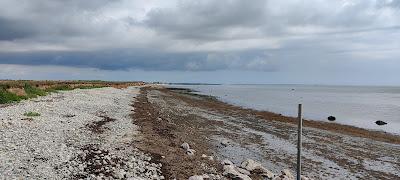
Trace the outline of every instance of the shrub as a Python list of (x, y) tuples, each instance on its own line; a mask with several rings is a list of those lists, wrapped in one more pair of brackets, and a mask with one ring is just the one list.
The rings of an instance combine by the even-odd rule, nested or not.
[(13, 93), (7, 91), (4, 87), (0, 87), (0, 104), (4, 104), (13, 102), (17, 102), (23, 100), (23, 99), (27, 99), (27, 97), (23, 96), (19, 96)]
[(39, 116), (42, 114), (35, 112), (31, 112), (33, 111), (24, 113), (25, 116), (32, 117)]
[(68, 85), (59, 85), (57, 86), (56, 86), (46, 89), (46, 91), (51, 92), (62, 91), (73, 90), (73, 88)]
[(77, 88), (82, 89), (89, 89), (102, 88), (106, 86), (94, 85), (92, 86), (80, 86)]
[(24, 87), (25, 93), (26, 93), (28, 98), (34, 98), (38, 96), (45, 96), (47, 93), (44, 91), (38, 88), (34, 87), (27, 83), (25, 83)]

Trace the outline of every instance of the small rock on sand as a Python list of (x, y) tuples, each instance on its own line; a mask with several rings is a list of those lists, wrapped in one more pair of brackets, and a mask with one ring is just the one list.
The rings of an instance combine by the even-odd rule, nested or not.
[(387, 123), (383, 121), (379, 120), (375, 122), (377, 125), (386, 125)]
[(203, 180), (204, 179), (203, 176), (195, 175), (190, 177), (189, 176), (188, 180)]
[(251, 178), (247, 175), (241, 173), (237, 171), (234, 165), (226, 165), (224, 166), (224, 170), (223, 174), (224, 176), (232, 179), (245, 180), (251, 180)]
[(249, 171), (253, 171), (257, 169), (259, 169), (263, 166), (261, 164), (251, 159), (247, 159), (241, 163), (241, 167)]
[(212, 161), (214, 160), (214, 157), (212, 156), (208, 156), (204, 154), (203, 153), (201, 157), (209, 160)]
[(186, 152), (187, 155), (192, 156), (193, 156), (196, 151), (193, 149), (188, 149)]
[(230, 160), (226, 159), (225, 158), (222, 162), (221, 160), (221, 164), (224, 165), (233, 165), (233, 164)]
[(187, 151), (191, 148), (190, 147), (188, 143), (184, 142), (181, 146), (181, 148), (182, 148)]
[(248, 175), (252, 174), (250, 172), (242, 168), (238, 167), (236, 167), (236, 170), (242, 174)]
[(230, 142), (227, 140), (223, 140), (222, 142), (221, 140), (221, 145), (226, 146), (224, 147), (229, 146)]
[(247, 159), (241, 163), (241, 168), (242, 168), (253, 173), (258, 174), (265, 177), (269, 178), (273, 178), (276, 176), (273, 173), (264, 167), (263, 168), (262, 164), (251, 159)]
[(337, 118), (333, 116), (329, 116), (327, 119), (330, 121), (335, 121), (336, 119)]
[(284, 180), (294, 180), (295, 178), (290, 171), (291, 170), (285, 169), (281, 172), (281, 173), (278, 178)]

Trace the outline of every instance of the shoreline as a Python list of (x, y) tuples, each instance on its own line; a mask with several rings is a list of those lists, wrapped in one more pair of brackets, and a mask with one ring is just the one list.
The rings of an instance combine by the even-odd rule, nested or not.
[[(68, 91), (52, 94), (12, 105), (3, 109), (0, 124), (2, 151), (6, 153), (0, 160), (0, 177), (53, 177), (75, 178), (80, 177), (147, 177), (154, 176), (167, 179), (187, 179), (194, 176), (208, 177), (210, 179), (223, 179), (232, 175), (238, 175), (254, 179), (262, 179), (265, 174), (247, 169), (243, 169), (243, 162), (257, 161), (272, 178), (286, 174), (295, 174), (296, 166), (296, 152), (297, 128), (296, 124), (280, 120), (290, 120), (290, 117), (279, 117), (269, 121), (266, 117), (272, 117), (271, 113), (259, 112), (224, 103), (210, 96), (192, 94), (186, 89), (168, 89), (162, 86), (131, 87), (126, 89), (106, 88)], [(303, 126), (303, 175), (312, 179), (398, 179), (400, 175), (400, 145), (336, 132), (308, 126)], [(23, 112), (39, 112), (41, 116), (26, 118)], [(185, 142), (190, 150), (183, 148)], [(63, 152), (62, 157), (55, 152)], [(24, 151), (28, 146), (31, 151)], [(95, 167), (92, 163), (100, 163)], [(230, 175), (226, 171), (231, 169)], [(49, 167), (45, 169), (39, 167)]]
[[(193, 94), (187, 89), (171, 89), (161, 86), (153, 86), (151, 87), (143, 87), (134, 106), (136, 110), (133, 115), (134, 123), (141, 127), (142, 141), (138, 143), (139, 149), (148, 154), (156, 155), (158, 162), (164, 165), (163, 174), (168, 178), (184, 179), (194, 175), (206, 175), (210, 176), (221, 175), (226, 169), (222, 170), (219, 162), (229, 160), (237, 167), (248, 159), (254, 160), (260, 163), (272, 173), (276, 175), (286, 170), (295, 175), (296, 170), (297, 124), (295, 118), (285, 117), (274, 113), (251, 110), (235, 106), (219, 101), (214, 97), (210, 96)], [(336, 125), (340, 128), (322, 127), (325, 123), (306, 121), (303, 130), (303, 160), (302, 164), (304, 175), (312, 179), (395, 179), (400, 177), (400, 148), (396, 135), (391, 139), (382, 139), (383, 134), (359, 129), (352, 127)], [(188, 143), (195, 152), (191, 157), (181, 147), (181, 143)], [(251, 179), (263, 179), (254, 174), (250, 174)], [(352, 131), (346, 133), (342, 132), (348, 128)], [(214, 160), (209, 160), (210, 155)]]
[[(334, 122), (327, 122), (309, 119), (303, 119), (303, 126), (325, 130), (338, 133), (342, 133), (353, 136), (367, 138), (384, 142), (396, 144), (400, 144), (400, 135), (388, 132), (370, 129), (363, 128), (351, 125), (342, 124)], [(228, 108), (233, 108), (239, 111), (249, 112), (255, 114), (259, 117), (264, 119), (268, 121), (276, 121), (288, 123), (295, 125), (297, 125), (297, 117), (288, 116), (273, 112), (261, 110), (258, 110), (228, 103), (218, 99), (218, 97), (210, 95), (197, 94), (195, 90), (188, 88), (171, 88), (165, 87), (166, 89), (189, 95), (196, 96), (204, 97), (210, 99), (211, 103), (212, 103), (224, 106)]]

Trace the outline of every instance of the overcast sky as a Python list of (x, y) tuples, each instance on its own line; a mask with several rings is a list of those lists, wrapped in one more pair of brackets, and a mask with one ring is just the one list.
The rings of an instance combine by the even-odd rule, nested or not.
[(0, 79), (89, 79), (163, 81), (174, 82), (243, 83), (281, 83), (332, 84), (400, 85), (400, 0), (244, 0), (167, 0), (16, 0), (0, 0)]

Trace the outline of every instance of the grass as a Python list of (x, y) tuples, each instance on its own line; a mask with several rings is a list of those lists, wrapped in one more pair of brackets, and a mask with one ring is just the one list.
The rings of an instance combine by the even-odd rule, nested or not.
[(34, 87), (31, 85), (27, 83), (25, 83), (24, 88), (26, 94), (28, 95), (25, 95), (29, 98), (36, 98), (38, 96), (44, 96), (48, 94), (45, 91), (38, 88)]
[(57, 86), (55, 86), (47, 89), (45, 90), (49, 92), (64, 91), (72, 90), (75, 88), (70, 87), (72, 86), (66, 85), (59, 85)]
[(23, 114), (25, 115), (23, 116), (34, 117), (42, 115), (40, 113), (29, 111), (31, 112), (27, 112)]
[(89, 89), (100, 88), (107, 87), (105, 86), (98, 85), (88, 86), (80, 86), (72, 87), (68, 85), (59, 85), (57, 86), (56, 86), (46, 89), (47, 92), (52, 92), (63, 91), (67, 91), (77, 89)]
[(13, 102), (18, 102), (24, 99), (27, 99), (27, 97), (23, 96), (19, 96), (13, 93), (7, 91), (5, 87), (0, 87), (0, 104), (12, 103)]
[[(116, 86), (125, 84), (126, 83), (134, 83), (136, 82), (111, 82), (94, 80), (62, 81), (43, 81), (21, 80), (14, 81), (12, 80), (0, 80), (0, 104), (4, 104), (16, 102), (27, 99), (31, 98), (35, 98), (39, 96), (44, 96), (49, 93), (61, 91), (67, 91), (77, 89), (88, 89), (101, 88), (116, 85)], [(13, 92), (8, 91), (12, 88), (21, 90), (25, 93), (18, 93), (19, 95)], [(46, 89), (41, 89), (37, 87), (49, 87)], [(137, 82), (138, 83), (142, 82)]]
[(76, 88), (83, 89), (89, 89), (102, 88), (107, 86), (80, 86)]

